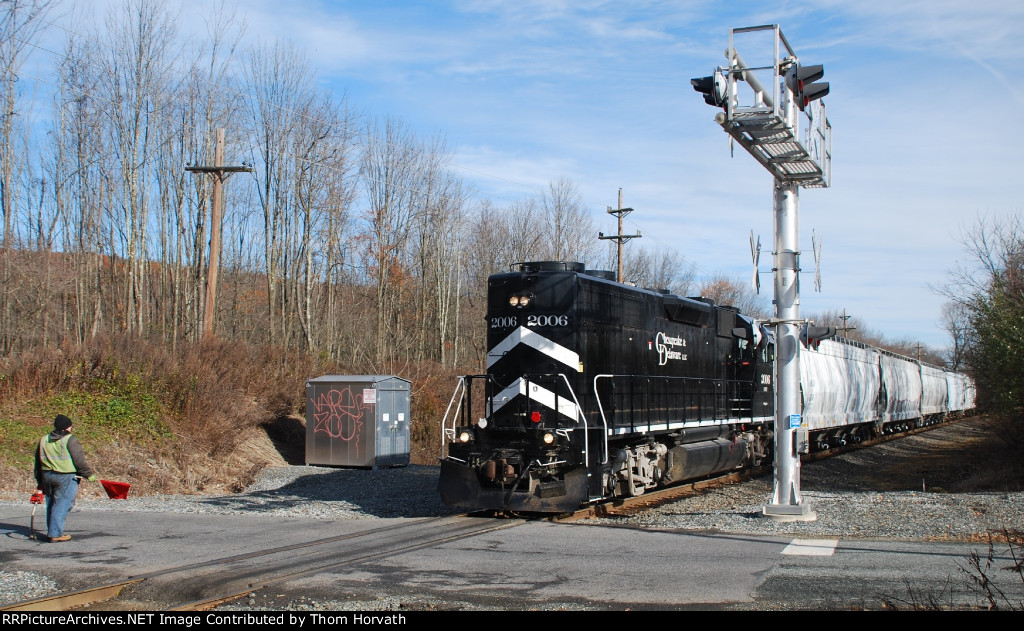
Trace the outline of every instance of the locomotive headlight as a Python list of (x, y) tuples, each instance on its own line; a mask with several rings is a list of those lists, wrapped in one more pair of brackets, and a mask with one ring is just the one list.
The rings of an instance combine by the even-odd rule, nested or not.
[(542, 437), (543, 442), (548, 445), (552, 444), (554, 442), (555, 438), (554, 434), (547, 432)]
[(527, 294), (525, 295), (514, 295), (509, 297), (508, 302), (511, 307), (517, 307), (522, 308), (527, 307), (530, 303), (532, 299), (532, 295)]
[(469, 431), (462, 431), (458, 437), (459, 442), (464, 443), (468, 443), (471, 439), (471, 435)]

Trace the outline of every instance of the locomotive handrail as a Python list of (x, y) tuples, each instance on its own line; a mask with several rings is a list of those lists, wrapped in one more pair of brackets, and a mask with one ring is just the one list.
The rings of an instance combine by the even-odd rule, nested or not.
[[(717, 396), (724, 390), (728, 390), (731, 385), (745, 383), (744, 380), (690, 377), (680, 377), (663, 375), (656, 378), (666, 380), (679, 381), (689, 384), (695, 383), (708, 385), (712, 384), (717, 392), (712, 395), (704, 394), (699, 396)], [(609, 423), (600, 397), (598, 393), (598, 379), (603, 378), (613, 379), (617, 378), (634, 379), (652, 379), (644, 375), (601, 374), (594, 376), (594, 394), (605, 431), (606, 452), (607, 450), (608, 435), (616, 430), (608, 430)], [(736, 416), (728, 415), (719, 417), (716, 409), (714, 413), (714, 422), (717, 424), (742, 422), (742, 416)], [(751, 422), (756, 420), (753, 414), (753, 410), (749, 410), (748, 417)], [(705, 424), (709, 421), (705, 419), (698, 422)], [(685, 425), (685, 420), (675, 422)], [(607, 454), (605, 459), (601, 464), (607, 464)], [(665, 421), (671, 425), (673, 421)]]
[(601, 418), (604, 429), (603, 433), (604, 447), (604, 458), (601, 463), (603, 465), (608, 463), (608, 424), (598, 391), (597, 386), (597, 380), (600, 378), (612, 378), (616, 375), (610, 374), (599, 374), (594, 377), (594, 395)]
[[(461, 407), (463, 397), (460, 393), (465, 391), (466, 387), (465, 380), (465, 376), (458, 376), (455, 390), (449, 403), (442, 421), (442, 432), (441, 439), (442, 447), (441, 460), (447, 456), (447, 449), (448, 439), (454, 441), (457, 421)], [(458, 400), (452, 419), (452, 426), (450, 430), (447, 427), (448, 416), (454, 404)]]
[[(454, 440), (460, 413), (467, 413), (462, 410), (462, 401), (467, 400), (467, 411), (472, 413), (472, 380), (482, 379), (490, 383), (494, 383), (493, 375), (485, 374), (478, 374), (474, 375), (465, 375), (457, 376), (457, 384), (442, 420), (441, 430), (442, 446), (441, 460), (445, 458), (447, 452), (445, 440), (447, 438)], [(484, 415), (491, 415), (493, 403), (487, 395), (485, 389), (484, 400)], [(452, 420), (451, 428), (446, 427), (450, 413)], [(451, 408), (455, 406), (454, 412)]]
[(589, 433), (587, 430), (586, 418), (583, 413), (582, 408), (567, 378), (564, 373), (557, 373), (563, 379), (576, 407), (577, 424), (582, 423), (583, 427), (585, 460), (587, 464), (588, 476), (590, 475), (589, 468), (589, 460), (590, 456), (589, 445)]

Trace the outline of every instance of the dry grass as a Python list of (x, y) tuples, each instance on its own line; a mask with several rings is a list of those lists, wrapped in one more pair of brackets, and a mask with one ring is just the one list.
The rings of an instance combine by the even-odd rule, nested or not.
[[(305, 446), (305, 380), (326, 374), (396, 374), (413, 381), (413, 463), (436, 462), (439, 447), (435, 429), (454, 386), (454, 373), (429, 364), (406, 364), (385, 373), (378, 367), (344, 367), (292, 352), (234, 342), (216, 342), (184, 347), (172, 354), (165, 346), (128, 338), (100, 339), (83, 348), (69, 346), (0, 358), (0, 473), (5, 481), (0, 496), (16, 499), (34, 490), (30, 461), (36, 440), (50, 430), (55, 413), (71, 415), (90, 462), (101, 478), (130, 482), (133, 494), (233, 492), (245, 487), (263, 467), (303, 463)], [(103, 496), (100, 485), (84, 485), (82, 495)]]

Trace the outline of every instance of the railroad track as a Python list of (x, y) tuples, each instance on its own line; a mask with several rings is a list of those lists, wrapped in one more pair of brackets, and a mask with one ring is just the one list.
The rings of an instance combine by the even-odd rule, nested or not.
[[(107, 611), (197, 611), (210, 610), (279, 583), (338, 570), (364, 562), (385, 558), (521, 524), (524, 518), (540, 518), (532, 515), (502, 515), (516, 519), (495, 519), (498, 515), (482, 512), (443, 517), (415, 519), (381, 527), (374, 521), (363, 531), (179, 566), (130, 577), (123, 581), (64, 592), (2, 606), (0, 611), (54, 611), (100, 609)], [(556, 522), (570, 522), (587, 518), (628, 515), (712, 489), (771, 474), (772, 466), (765, 466), (680, 484), (633, 498), (621, 499), (585, 507), (576, 512), (544, 518)], [(857, 444), (804, 455), (801, 462), (812, 462), (935, 429), (949, 423), (919, 427), (903, 433), (883, 436)]]
[[(666, 488), (647, 492), (639, 496), (612, 500), (584, 507), (576, 511), (551, 518), (555, 522), (568, 522), (599, 517), (628, 516), (715, 488), (737, 483), (771, 474), (773, 469), (771, 464), (693, 481), (680, 483)], [(801, 463), (813, 462), (863, 449), (870, 448), (887, 442), (926, 432), (960, 420), (951, 420), (908, 430), (904, 432), (885, 435), (873, 438), (857, 443), (802, 455)]]
[(0, 611), (45, 611), (86, 610), (94, 606), (105, 611), (204, 611), (240, 599), (255, 591), (287, 581), (338, 570), (367, 561), (382, 559), (472, 536), (516, 526), (521, 521), (484, 519), (470, 514), (420, 519), (382, 527), (372, 524), (364, 531), (169, 568), (132, 577), (120, 582), (94, 586), (1, 606)]

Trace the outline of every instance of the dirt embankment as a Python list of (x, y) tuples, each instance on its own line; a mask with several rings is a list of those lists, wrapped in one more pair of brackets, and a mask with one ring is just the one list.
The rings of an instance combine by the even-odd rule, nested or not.
[(874, 447), (858, 450), (844, 458), (843, 466), (851, 468), (846, 478), (851, 484), (882, 491), (921, 491), (959, 493), (986, 491), (1005, 491), (1012, 492), (1024, 490), (1024, 467), (1012, 436), (1016, 429), (1008, 426), (1013, 421), (985, 415), (978, 415), (943, 424), (918, 434), (911, 439), (895, 439)]

